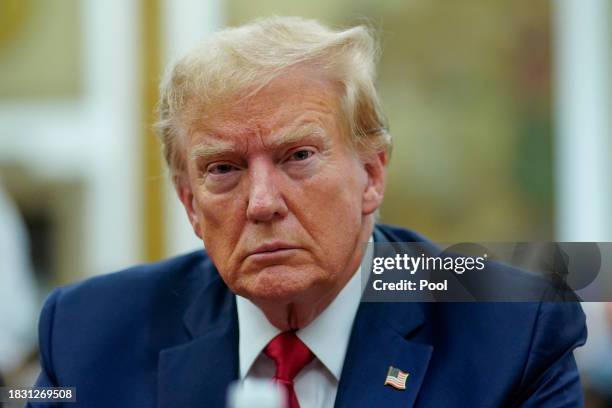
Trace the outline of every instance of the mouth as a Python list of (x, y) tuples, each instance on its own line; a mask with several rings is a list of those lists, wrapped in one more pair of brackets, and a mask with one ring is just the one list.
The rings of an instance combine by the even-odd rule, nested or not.
[(258, 247), (254, 250), (248, 253), (246, 257), (255, 260), (263, 260), (275, 258), (281, 256), (289, 255), (292, 251), (300, 249), (300, 248), (294, 245), (289, 244), (281, 242), (269, 242), (271, 243), (266, 243)]

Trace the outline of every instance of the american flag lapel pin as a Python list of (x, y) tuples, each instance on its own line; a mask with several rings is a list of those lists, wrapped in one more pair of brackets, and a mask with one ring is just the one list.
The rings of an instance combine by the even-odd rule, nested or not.
[(394, 367), (390, 366), (388, 370), (384, 385), (388, 385), (398, 390), (406, 390), (406, 382), (409, 376), (409, 373), (405, 372)]

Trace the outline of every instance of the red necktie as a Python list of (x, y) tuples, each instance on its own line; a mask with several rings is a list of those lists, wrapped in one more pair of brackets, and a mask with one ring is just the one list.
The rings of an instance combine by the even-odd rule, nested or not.
[(315, 357), (305, 344), (296, 336), (294, 332), (285, 332), (280, 334), (270, 341), (264, 350), (265, 354), (275, 362), (276, 368), (276, 373), (273, 379), (284, 386), (287, 392), (288, 400), (287, 408), (299, 408), (299, 404), (294, 389), (293, 381), (296, 375)]

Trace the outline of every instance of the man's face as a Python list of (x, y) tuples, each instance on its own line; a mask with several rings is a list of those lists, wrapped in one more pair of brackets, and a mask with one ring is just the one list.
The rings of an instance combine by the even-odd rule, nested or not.
[(367, 241), (372, 225), (372, 214), (381, 203), (384, 183), (384, 154), (373, 154), (369, 161), (360, 159), (350, 144), (347, 127), (340, 113), (339, 89), (329, 82), (306, 73), (292, 73), (274, 80), (253, 96), (228, 104), (208, 113), (185, 141), (186, 173), (177, 188), (195, 231), (203, 240), (206, 248), (223, 279), (231, 290), (254, 301), (307, 302), (340, 289), (360, 264), (361, 243)]

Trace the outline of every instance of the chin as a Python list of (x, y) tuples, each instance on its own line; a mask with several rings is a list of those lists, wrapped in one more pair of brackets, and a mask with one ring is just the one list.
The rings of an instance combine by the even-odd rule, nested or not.
[(265, 268), (252, 277), (253, 279), (252, 285), (248, 285), (249, 289), (244, 296), (251, 298), (259, 299), (263, 301), (273, 301), (281, 303), (290, 303), (310, 298), (313, 293), (320, 292), (323, 287), (326, 280), (315, 271), (302, 268), (288, 267), (284, 265), (278, 265)]

